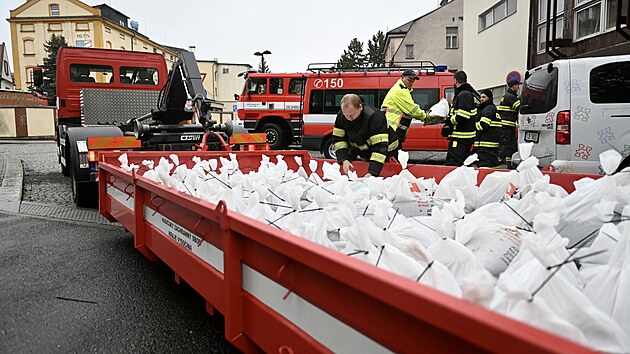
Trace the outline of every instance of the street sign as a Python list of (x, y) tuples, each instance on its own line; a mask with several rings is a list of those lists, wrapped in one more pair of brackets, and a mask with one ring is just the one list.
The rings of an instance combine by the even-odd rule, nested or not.
[(521, 74), (517, 71), (513, 71), (509, 73), (506, 78), (506, 84), (511, 80), (516, 80), (519, 82), (521, 82)]

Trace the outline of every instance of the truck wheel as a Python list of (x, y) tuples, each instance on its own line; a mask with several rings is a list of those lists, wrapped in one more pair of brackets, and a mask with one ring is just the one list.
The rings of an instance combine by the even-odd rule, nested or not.
[(267, 142), (269, 143), (270, 149), (274, 150), (278, 150), (286, 148), (286, 140), (285, 133), (281, 126), (275, 123), (267, 123), (262, 126), (261, 131), (266, 134)]
[(322, 148), (323, 152), (324, 155), (326, 159), (336, 159), (336, 155), (333, 146), (332, 138), (328, 137), (325, 141)]
[(75, 178), (75, 174), (71, 172), (71, 185), (73, 200), (77, 207), (88, 208), (94, 208), (98, 207), (97, 201), (98, 199), (97, 188), (97, 184), (93, 182), (85, 183), (78, 183)]

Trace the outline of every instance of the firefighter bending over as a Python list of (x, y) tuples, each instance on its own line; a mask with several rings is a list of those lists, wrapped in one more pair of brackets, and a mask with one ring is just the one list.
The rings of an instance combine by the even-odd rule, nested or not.
[(412, 119), (418, 119), (424, 122), (428, 119), (428, 114), (420, 108), (420, 106), (414, 102), (411, 95), (413, 83), (419, 78), (413, 70), (408, 69), (403, 72), (401, 77), (389, 90), (380, 108), (385, 111), (388, 125), (395, 131), (401, 144), (405, 141)]
[(396, 134), (392, 128), (388, 126), (383, 113), (374, 107), (363, 104), (360, 97), (355, 94), (346, 94), (341, 101), (341, 109), (336, 118), (333, 133), (333, 145), (337, 160), (342, 166), (345, 174), (354, 167), (351, 161), (361, 159), (369, 161), (368, 173), (364, 177), (379, 176), (384, 163), (389, 158), (397, 155), (399, 144)]

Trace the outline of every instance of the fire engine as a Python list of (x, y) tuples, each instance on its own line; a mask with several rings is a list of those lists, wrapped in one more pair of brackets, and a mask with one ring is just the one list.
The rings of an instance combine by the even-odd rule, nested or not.
[[(306, 73), (279, 74), (275, 73), (247, 73), (245, 87), (239, 98), (238, 115), (244, 122), (245, 130), (265, 133), (272, 149), (282, 149), (293, 143), (301, 144), (304, 149), (322, 151), (327, 158), (334, 158), (331, 140), (333, 126), (335, 118), (340, 109), (340, 100), (346, 93), (355, 93), (362, 97), (365, 103), (379, 108), (388, 91), (400, 77), (403, 70), (408, 68), (420, 71), (420, 79), (415, 81), (412, 93), (414, 100), (424, 109), (428, 109), (442, 98), (447, 98), (450, 102), (454, 94), (453, 81), (453, 73), (448, 72), (442, 67), (436, 67), (431, 61), (416, 61), (385, 68), (337, 68), (335, 64), (322, 63), (310, 64)], [(403, 148), (407, 150), (429, 150), (446, 151), (449, 143), (441, 134), (441, 125), (424, 126), (421, 122), (414, 120)]]
[[(97, 186), (98, 152), (105, 150), (193, 150), (197, 149), (212, 150), (230, 149), (228, 139), (247, 132), (237, 123), (218, 124), (211, 117), (211, 103), (207, 98), (193, 53), (183, 52), (168, 73), (164, 58), (159, 54), (103, 49), (64, 47), (58, 51), (56, 76), (57, 94), (56, 140), (58, 149), (58, 157), (62, 173), (72, 179), (71, 188), (76, 206), (93, 206), (98, 199)], [(241, 140), (249, 145), (266, 145), (264, 135), (257, 136), (242, 136)], [(39, 74), (34, 85), (41, 86), (43, 77)]]

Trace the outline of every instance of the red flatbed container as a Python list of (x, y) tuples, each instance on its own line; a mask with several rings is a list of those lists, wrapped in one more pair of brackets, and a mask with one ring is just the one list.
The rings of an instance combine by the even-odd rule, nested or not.
[[(516, 353), (591, 353), (595, 351), (512, 319), (316, 244), (228, 209), (223, 201), (215, 205), (172, 189), (121, 169), (117, 159), (121, 152), (100, 153), (99, 174), (100, 212), (111, 221), (118, 221), (134, 235), (135, 247), (151, 261), (161, 260), (174, 270), (176, 281), (185, 280), (206, 300), (208, 312), (218, 311), (225, 316), (225, 337), (243, 352), (307, 353), (312, 352), (339, 352), (372, 353), (376, 352), (451, 353), (503, 352)], [(435, 177), (439, 180), (453, 167), (413, 165), (408, 168), (416, 176)], [(293, 156), (302, 156), (307, 173), (309, 156), (306, 151), (264, 151), (274, 163), (277, 155), (283, 155), (290, 168), (297, 169)], [(237, 156), (244, 173), (258, 168), (263, 152), (239, 152)], [(192, 157), (210, 158), (227, 157), (228, 152), (177, 152), (181, 162), (193, 167)], [(142, 160), (168, 157), (169, 152), (127, 152), (129, 163), (140, 164)], [(573, 181), (586, 175), (549, 173), (552, 181), (571, 191)], [(400, 165), (387, 163), (381, 175), (388, 176), (400, 171)], [(367, 163), (355, 163), (360, 174), (367, 168)], [(492, 171), (479, 170), (480, 179)]]

